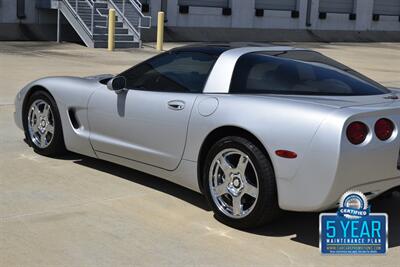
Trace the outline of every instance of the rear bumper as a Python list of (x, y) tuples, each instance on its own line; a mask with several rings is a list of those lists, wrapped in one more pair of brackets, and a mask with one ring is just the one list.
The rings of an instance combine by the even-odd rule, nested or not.
[[(364, 192), (370, 200), (400, 185), (400, 171), (398, 167), (400, 144), (400, 108), (387, 110), (358, 114), (354, 116), (344, 116), (344, 119), (339, 117), (326, 121), (317, 132), (303, 158), (299, 169), (293, 179), (277, 179), (279, 203), (280, 207), (285, 210), (302, 211), (320, 211), (336, 207), (340, 198), (346, 191), (355, 190)], [(349, 142), (344, 131), (349, 123), (356, 120), (363, 121), (370, 128), (370, 134), (364, 143), (359, 145), (354, 145)], [(373, 131), (376, 120), (383, 117), (391, 119), (396, 125), (396, 130), (391, 138), (386, 141), (378, 140)]]
[(372, 199), (393, 189), (398, 189), (400, 185), (400, 176), (391, 179), (383, 180), (378, 182), (372, 183), (356, 186), (353, 188), (348, 189), (351, 190), (356, 190), (361, 192), (365, 194), (368, 199)]
[[(369, 200), (373, 199), (385, 193), (394, 189), (399, 189), (400, 185), (400, 176), (396, 177), (385, 179), (363, 184), (355, 184), (342, 189), (337, 189), (338, 185), (337, 182), (328, 188), (321, 189), (329, 191), (328, 195), (326, 196), (321, 195), (320, 192), (316, 192), (314, 186), (310, 186), (308, 190), (300, 189), (301, 194), (294, 194), (290, 186), (286, 186), (286, 188), (279, 191), (279, 202), (280, 206), (283, 210), (298, 211), (322, 211), (337, 207), (341, 196), (348, 191), (359, 191), (365, 194)], [(319, 187), (324, 187), (320, 185)]]

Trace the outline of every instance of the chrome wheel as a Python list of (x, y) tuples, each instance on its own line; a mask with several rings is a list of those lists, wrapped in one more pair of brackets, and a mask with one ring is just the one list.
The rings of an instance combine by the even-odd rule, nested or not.
[(259, 191), (259, 182), (257, 172), (251, 160), (248, 155), (237, 149), (230, 148), (223, 150), (216, 155), (212, 161), (209, 173), (209, 185), (212, 198), (219, 210), (229, 217), (238, 219), (246, 217), (254, 208), (257, 202)]
[(54, 117), (51, 108), (50, 104), (45, 101), (40, 99), (34, 101), (31, 105), (29, 109), (27, 120), (28, 120), (28, 129), (30, 138), (33, 143), (40, 148), (45, 148), (49, 146), (53, 140), (55, 127)]

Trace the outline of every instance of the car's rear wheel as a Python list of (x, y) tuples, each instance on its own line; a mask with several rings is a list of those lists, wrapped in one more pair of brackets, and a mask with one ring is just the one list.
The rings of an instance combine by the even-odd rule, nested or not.
[(63, 138), (62, 127), (58, 109), (54, 99), (46, 91), (37, 91), (32, 94), (29, 99), (23, 114), (23, 122), (26, 140), (32, 148), (33, 147), (34, 151), (40, 154), (48, 156), (55, 156), (66, 152)]
[(270, 161), (261, 149), (252, 142), (244, 138), (235, 136), (222, 138), (212, 146), (205, 161), (204, 169), (203, 186), (207, 200), (208, 200), (214, 212), (217, 219), (230, 226), (241, 229), (256, 227), (264, 224), (274, 219), (279, 212), (277, 200), (277, 194), (275, 178), (272, 166)]

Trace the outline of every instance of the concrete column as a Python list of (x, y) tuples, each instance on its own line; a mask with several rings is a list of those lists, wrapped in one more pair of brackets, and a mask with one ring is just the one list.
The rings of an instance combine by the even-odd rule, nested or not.
[(298, 19), (299, 19), (299, 28), (304, 29), (302, 28), (306, 28), (307, 10), (307, 6), (308, 0), (297, 0), (297, 10), (298, 10), (300, 15)]
[(356, 5), (355, 12), (357, 17), (356, 20), (356, 30), (359, 31), (363, 31), (367, 30), (371, 28), (372, 18), (374, 0), (354, 0), (356, 1)]
[(161, 9), (161, 0), (150, 0), (150, 14), (152, 18), (152, 26), (156, 26), (157, 24), (157, 19), (158, 13)]
[(311, 0), (312, 2), (311, 7), (310, 20), (311, 26), (307, 28), (311, 29), (315, 29), (318, 21), (319, 11), (319, 1), (321, 0)]
[(232, 16), (232, 27), (235, 28), (249, 28), (253, 27), (253, 23), (255, 15), (255, 0), (245, 0), (247, 1), (239, 0), (231, 0)]
[(57, 11), (57, 43), (60, 43), (61, 41), (61, 12), (59, 8)]
[(177, 16), (179, 16), (178, 9), (178, 0), (168, 0), (167, 12), (168, 26), (176, 26), (177, 24)]

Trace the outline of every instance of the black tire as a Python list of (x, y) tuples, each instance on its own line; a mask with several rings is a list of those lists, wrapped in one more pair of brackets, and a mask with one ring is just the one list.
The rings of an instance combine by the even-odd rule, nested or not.
[[(61, 121), (58, 108), (56, 102), (50, 94), (45, 91), (40, 90), (33, 93), (27, 102), (23, 111), (23, 123), (25, 135), (26, 140), (36, 153), (46, 156), (59, 156), (65, 154), (66, 151), (63, 134)], [(36, 100), (42, 100), (49, 104), (54, 120), (54, 134), (48, 146), (44, 148), (40, 147), (33, 142), (29, 132), (28, 123), (28, 118), (29, 110), (31, 106)]]
[[(261, 226), (275, 219), (280, 213), (278, 202), (275, 176), (271, 162), (261, 149), (252, 142), (244, 138), (236, 136), (229, 136), (217, 141), (211, 148), (207, 155), (203, 169), (203, 187), (206, 198), (215, 214), (216, 219), (225, 224), (238, 229), (246, 229)], [(209, 173), (213, 160), (219, 153), (226, 149), (236, 149), (246, 154), (253, 163), (255, 171), (257, 172), (259, 193), (254, 208), (243, 218), (233, 218), (226, 215), (219, 209), (212, 196), (209, 181)]]

